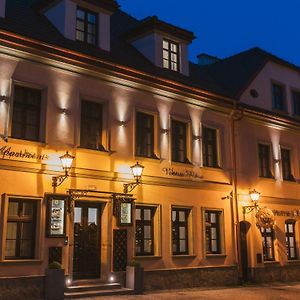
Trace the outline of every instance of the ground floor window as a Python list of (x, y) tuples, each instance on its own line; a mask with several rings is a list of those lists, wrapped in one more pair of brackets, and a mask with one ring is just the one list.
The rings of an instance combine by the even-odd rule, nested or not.
[(35, 241), (36, 223), (36, 218), (37, 202), (34, 200), (14, 198), (9, 198), (8, 208), (7, 227), (6, 234), (5, 257), (7, 259), (27, 259), (34, 258)]
[(297, 259), (296, 245), (295, 232), (295, 221), (291, 220), (289, 220), (285, 222), (285, 227), (286, 241), (286, 245), (287, 255), (289, 260), (293, 260)]
[(137, 256), (141, 256), (154, 255), (154, 218), (156, 207), (146, 206), (137, 205), (135, 213), (136, 225), (135, 251)]
[(172, 207), (172, 251), (173, 255), (180, 255), (187, 254), (189, 253), (188, 226), (188, 220), (190, 212), (190, 209), (184, 208)]
[(220, 254), (221, 252), (220, 228), (220, 221), (221, 211), (211, 210), (206, 210), (205, 213), (205, 225), (206, 247), (206, 253), (209, 254)]
[(271, 261), (275, 260), (274, 255), (274, 230), (271, 228), (265, 228), (267, 229), (261, 228), (262, 240), (263, 246), (263, 250), (264, 260), (267, 261)]

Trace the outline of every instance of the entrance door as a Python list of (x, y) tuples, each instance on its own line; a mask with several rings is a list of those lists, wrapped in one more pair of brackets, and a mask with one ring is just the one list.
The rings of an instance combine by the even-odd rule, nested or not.
[(99, 204), (76, 202), (74, 210), (74, 245), (73, 268), (73, 279), (91, 279), (100, 277), (100, 242), (101, 224), (100, 219), (101, 207)]
[(249, 280), (248, 267), (248, 256), (247, 237), (247, 233), (251, 225), (247, 222), (245, 221), (241, 221), (240, 224), (240, 246), (241, 262), (243, 281), (245, 282)]

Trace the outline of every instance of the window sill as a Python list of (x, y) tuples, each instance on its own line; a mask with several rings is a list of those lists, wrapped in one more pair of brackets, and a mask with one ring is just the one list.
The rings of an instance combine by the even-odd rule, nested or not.
[(280, 266), (280, 262), (278, 261), (264, 261), (264, 265), (269, 266)]
[(288, 265), (300, 265), (300, 260), (298, 259), (294, 259), (296, 260), (289, 260), (285, 263)]
[(259, 176), (259, 179), (271, 181), (275, 181), (275, 177), (265, 177)]
[(204, 170), (215, 171), (224, 172), (224, 169), (221, 167), (219, 166), (215, 167), (203, 166), (200, 168)]
[(34, 141), (21, 139), (10, 137), (8, 138), (8, 142), (9, 142), (17, 144), (21, 144), (25, 145), (24, 144), (33, 146), (44, 147), (47, 145), (45, 142), (39, 141)]
[(143, 256), (134, 256), (133, 258), (137, 260), (140, 259), (144, 260), (149, 259), (162, 259), (162, 256), (151, 255), (147, 256), (145, 255)]
[(195, 258), (196, 256), (196, 255), (182, 254), (184, 255), (177, 254), (176, 255), (172, 255), (172, 258)]
[(160, 161), (159, 157), (147, 157), (139, 156), (135, 156), (135, 160), (140, 160), (144, 161), (155, 162), (160, 163)]
[(109, 156), (116, 152), (117, 151), (107, 150), (101, 150), (85, 148), (81, 147), (77, 147), (77, 150), (81, 152), (87, 153), (98, 154), (102, 155)]
[(183, 162), (171, 161), (171, 166), (175, 166), (188, 167), (192, 167), (190, 168), (194, 167), (192, 163), (190, 161), (186, 162)]
[(14, 260), (4, 260), (0, 261), (0, 265), (16, 265), (33, 264), (41, 264), (43, 261), (39, 259), (16, 259)]
[(226, 258), (227, 256), (227, 254), (206, 254), (206, 258)]

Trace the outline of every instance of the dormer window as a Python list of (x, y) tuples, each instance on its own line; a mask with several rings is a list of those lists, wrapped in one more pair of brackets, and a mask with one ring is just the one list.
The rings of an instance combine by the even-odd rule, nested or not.
[(178, 72), (179, 70), (179, 45), (176, 43), (169, 40), (164, 39), (163, 42), (163, 67), (170, 70)]
[(90, 44), (95, 45), (97, 44), (97, 25), (98, 21), (97, 18), (97, 14), (82, 8), (78, 7), (77, 6), (76, 19), (76, 40)]

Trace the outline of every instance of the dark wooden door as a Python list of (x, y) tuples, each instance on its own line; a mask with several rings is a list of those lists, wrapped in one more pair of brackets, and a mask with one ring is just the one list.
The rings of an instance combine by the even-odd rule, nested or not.
[(74, 211), (74, 246), (73, 269), (73, 279), (85, 279), (100, 278), (100, 243), (101, 239), (100, 235), (101, 231), (100, 228), (101, 224), (100, 220), (101, 210), (101, 206), (97, 204), (77, 202), (75, 206)]
[(247, 237), (247, 233), (250, 227), (250, 224), (247, 222), (243, 221), (241, 222), (240, 223), (240, 245), (241, 261), (242, 273), (243, 281), (246, 282), (249, 280), (248, 267), (248, 256)]

